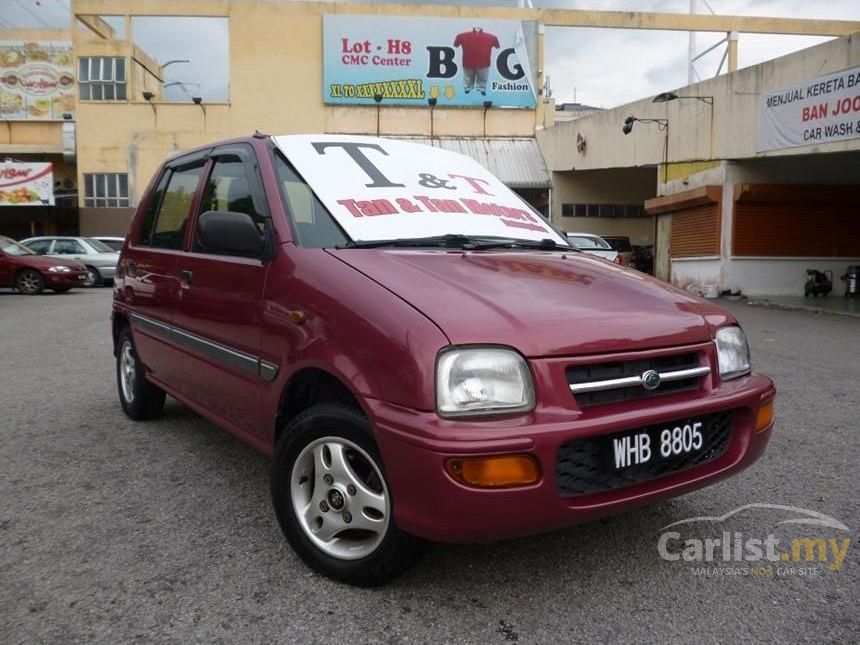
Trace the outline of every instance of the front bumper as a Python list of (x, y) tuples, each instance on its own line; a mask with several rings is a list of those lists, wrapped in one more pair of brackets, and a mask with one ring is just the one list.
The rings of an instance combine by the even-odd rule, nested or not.
[(84, 283), (87, 277), (87, 273), (85, 270), (81, 271), (74, 271), (62, 273), (43, 272), (47, 288), (57, 287), (62, 288), (80, 286)]
[(98, 266), (96, 267), (100, 274), (103, 279), (108, 280), (113, 280), (116, 272), (116, 265), (109, 265), (107, 266)]
[[(395, 520), (404, 531), (430, 540), (446, 542), (468, 542), (494, 540), (544, 532), (677, 495), (708, 485), (747, 467), (761, 456), (769, 439), (773, 424), (758, 433), (753, 430), (759, 406), (775, 397), (774, 383), (764, 375), (752, 374), (703, 392), (694, 398), (665, 395), (599, 416), (548, 405), (514, 418), (478, 421), (444, 420), (433, 413), (412, 410), (373, 399), (363, 400), (372, 420), (392, 492)], [(560, 446), (571, 439), (605, 434), (727, 410), (734, 411), (734, 425), (728, 445), (720, 456), (702, 465), (629, 486), (576, 497), (561, 497), (556, 482), (556, 456)], [(542, 477), (538, 483), (527, 487), (493, 490), (469, 488), (449, 478), (443, 465), (452, 456), (502, 454), (507, 453), (529, 453), (540, 462)]]

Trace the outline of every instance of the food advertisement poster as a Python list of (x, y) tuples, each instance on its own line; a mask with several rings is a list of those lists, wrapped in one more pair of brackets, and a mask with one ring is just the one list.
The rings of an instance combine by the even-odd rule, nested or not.
[(0, 206), (54, 205), (52, 164), (42, 162), (28, 163), (0, 161)]
[(42, 41), (38, 42), (10, 41), (0, 41), (0, 119), (17, 120), (61, 120), (66, 113), (75, 115), (75, 91), (74, 62), (71, 42)]
[(435, 99), (437, 106), (483, 106), (487, 100), (495, 107), (535, 108), (537, 98), (537, 23), (504, 20), (411, 18), (385, 16), (325, 15), (324, 20), (324, 72), (323, 101), (329, 104), (355, 104), (374, 105), (379, 97), (381, 105), (428, 105), (428, 100)]

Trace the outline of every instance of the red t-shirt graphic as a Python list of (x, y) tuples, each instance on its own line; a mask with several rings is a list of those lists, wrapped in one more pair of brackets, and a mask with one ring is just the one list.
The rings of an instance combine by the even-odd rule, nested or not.
[(480, 69), (489, 67), (491, 63), (491, 52), (493, 48), (499, 48), (500, 44), (496, 36), (482, 30), (473, 29), (455, 36), (454, 47), (462, 47), (463, 53), (463, 68)]

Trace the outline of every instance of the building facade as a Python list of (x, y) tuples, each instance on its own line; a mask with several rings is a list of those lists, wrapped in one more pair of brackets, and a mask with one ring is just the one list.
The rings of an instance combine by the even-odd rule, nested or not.
[[(553, 220), (570, 229), (586, 229), (610, 235), (620, 228), (630, 231), (631, 240), (655, 240), (655, 274), (684, 288), (759, 295), (803, 295), (807, 269), (832, 272), (835, 296), (842, 293), (839, 278), (850, 266), (860, 264), (860, 219), (857, 214), (860, 192), (860, 34), (836, 39), (812, 48), (667, 93), (657, 101), (651, 97), (536, 133), (554, 180)], [(579, 204), (628, 202), (644, 205), (646, 218), (584, 217)]]

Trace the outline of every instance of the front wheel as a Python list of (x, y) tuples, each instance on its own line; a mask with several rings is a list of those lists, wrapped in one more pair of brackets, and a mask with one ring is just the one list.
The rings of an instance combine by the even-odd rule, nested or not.
[(18, 274), (15, 281), (15, 288), (21, 293), (27, 295), (36, 295), (42, 292), (45, 287), (45, 282), (43, 277), (38, 271), (30, 269), (25, 269)]
[(86, 266), (87, 275), (83, 283), (83, 287), (98, 287), (103, 285), (103, 279), (100, 273), (97, 268), (90, 266)]
[(165, 399), (165, 392), (147, 380), (144, 368), (137, 355), (130, 328), (125, 326), (118, 336), (116, 363), (118, 393), (122, 407), (127, 416), (134, 420), (144, 420), (154, 418), (161, 415)]
[(422, 550), (422, 541), (401, 531), (394, 521), (392, 498), (369, 422), (358, 410), (338, 404), (320, 404), (305, 411), (291, 421), (277, 444), (271, 474), (272, 496), (277, 519), (290, 544), (309, 566), (328, 577), (357, 586), (375, 586), (383, 584), (404, 572), (419, 556)]

